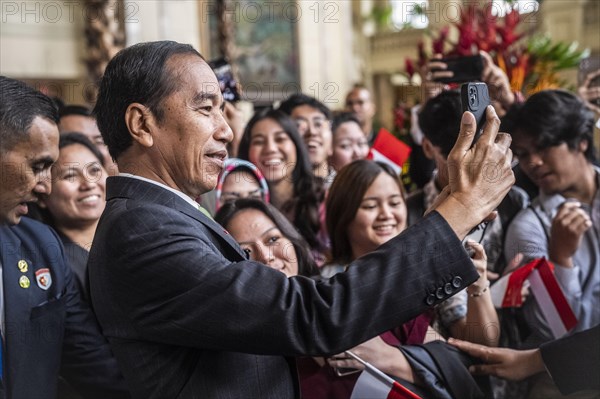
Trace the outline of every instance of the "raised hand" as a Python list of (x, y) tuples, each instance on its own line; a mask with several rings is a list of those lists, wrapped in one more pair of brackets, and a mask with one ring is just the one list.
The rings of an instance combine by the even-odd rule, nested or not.
[(464, 238), (471, 228), (478, 224), (492, 213), (507, 193), (515, 180), (511, 167), (512, 153), (510, 149), (511, 137), (507, 134), (498, 132), (500, 121), (493, 107), (489, 106), (486, 111), (486, 124), (483, 133), (475, 145), (471, 147), (476, 128), (476, 122), (474, 116), (469, 112), (464, 113), (461, 122), (460, 132), (456, 143), (448, 157), (449, 195), (436, 209), (448, 222), (460, 239)]
[(448, 87), (441, 83), (435, 81), (435, 79), (442, 78), (450, 78), (454, 75), (452, 71), (447, 71), (447, 66), (445, 63), (438, 61), (442, 58), (442, 54), (436, 54), (420, 69), (421, 80), (422, 104), (424, 104), (431, 98), (435, 97)]
[(587, 106), (595, 112), (600, 114), (600, 86), (596, 85), (592, 87), (592, 82), (600, 77), (600, 69), (595, 71), (588, 74), (585, 80), (582, 85), (578, 88), (577, 92), (579, 96), (583, 99)]
[(483, 61), (482, 81), (486, 83), (488, 86), (490, 97), (495, 107), (500, 106), (504, 115), (515, 101), (515, 97), (512, 91), (508, 77), (504, 71), (498, 66), (494, 62), (490, 55), (483, 51), (479, 51)]
[(584, 234), (592, 225), (590, 217), (581, 207), (580, 202), (566, 202), (560, 207), (558, 212), (552, 222), (549, 244), (549, 257), (551, 261), (556, 263), (560, 266), (573, 268), (572, 257), (577, 250)]
[[(399, 349), (386, 343), (378, 336), (351, 349), (352, 353), (374, 366), (385, 373), (407, 380), (411, 382), (415, 382), (414, 376), (407, 360)], [(364, 369), (364, 365), (343, 353), (332, 357), (327, 360), (330, 366), (334, 368), (347, 368)]]
[(527, 350), (515, 350), (507, 348), (493, 348), (465, 341), (450, 338), (448, 343), (454, 346), (473, 357), (481, 360), (486, 364), (472, 365), (469, 370), (472, 374), (479, 375), (492, 375), (500, 378), (512, 380), (521, 380), (538, 373), (544, 371), (544, 364), (539, 349)]

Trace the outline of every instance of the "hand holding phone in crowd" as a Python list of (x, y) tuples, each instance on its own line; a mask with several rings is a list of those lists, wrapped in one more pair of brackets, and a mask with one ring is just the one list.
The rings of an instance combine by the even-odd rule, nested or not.
[(469, 83), (466, 83), (461, 86), (461, 100), (463, 113), (467, 111), (471, 112), (475, 116), (476, 126), (475, 136), (472, 143), (471, 147), (473, 147), (479, 138), (483, 130), (486, 120), (486, 109), (491, 104), (487, 84), (480, 82), (473, 82)]
[(512, 90), (508, 77), (502, 69), (495, 64), (491, 56), (484, 51), (480, 51), (478, 55), (461, 57), (444, 58), (439, 54), (434, 55), (427, 66), (429, 72), (428, 77), (434, 81), (442, 83), (460, 83), (481, 81), (487, 84), (489, 92), (490, 101), (494, 106), (498, 115), (503, 116), (515, 101), (515, 96)]
[(595, 113), (600, 114), (600, 69), (589, 73), (585, 77), (585, 79), (578, 89), (577, 92), (579, 96), (583, 99), (587, 106), (595, 112)]
[(484, 65), (482, 57), (479, 54), (474, 56), (469, 56), (437, 59), (435, 62), (430, 63), (432, 74), (432, 78), (436, 81), (442, 83), (461, 83), (481, 80)]

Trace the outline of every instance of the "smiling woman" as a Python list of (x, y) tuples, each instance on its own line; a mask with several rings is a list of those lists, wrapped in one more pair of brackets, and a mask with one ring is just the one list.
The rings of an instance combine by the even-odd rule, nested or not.
[(307, 243), (286, 218), (273, 206), (260, 200), (251, 198), (243, 198), (224, 204), (215, 216), (215, 220), (225, 228), (241, 246), (251, 259), (262, 263), (283, 273), (288, 277), (299, 275), (308, 277), (318, 275), (318, 270), (309, 250)]
[(87, 288), (87, 266), (88, 250), (92, 242), (98, 221), (105, 207), (105, 186), (107, 175), (104, 165), (104, 159), (100, 151), (82, 133), (67, 133), (60, 137), (59, 145), (60, 151), (58, 161), (52, 166), (51, 181), (51, 194), (42, 196), (39, 205), (44, 211), (45, 220), (56, 229), (63, 242), (69, 263), (74, 273), (84, 300), (89, 299), (89, 292)]
[[(271, 203), (293, 223), (311, 247), (315, 256), (321, 258), (327, 246), (319, 236), (320, 225), (319, 208), (324, 197), (323, 181), (313, 175), (308, 153), (297, 130), (295, 122), (287, 115), (278, 110), (266, 109), (256, 113), (247, 125), (239, 146), (239, 157), (251, 162), (261, 171), (268, 183), (271, 196)], [(318, 259), (317, 263), (322, 263), (322, 259)]]
[(351, 163), (341, 170), (330, 190), (326, 206), (326, 215), (327, 229), (330, 233), (332, 244), (332, 258), (335, 263), (346, 264), (357, 258), (375, 250), (379, 246), (400, 233), (406, 228), (407, 212), (403, 187), (394, 171), (390, 169), (387, 165), (365, 160), (360, 160)]

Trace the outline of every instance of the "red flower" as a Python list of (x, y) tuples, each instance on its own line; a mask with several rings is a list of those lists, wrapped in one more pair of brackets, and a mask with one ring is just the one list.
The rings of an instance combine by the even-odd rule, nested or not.
[(500, 42), (504, 50), (517, 41), (522, 37), (522, 34), (517, 34), (515, 31), (517, 26), (520, 21), (520, 17), (519, 13), (513, 10), (505, 16), (504, 22), (504, 26), (498, 28), (498, 32), (501, 40)]
[(432, 49), (434, 54), (443, 54), (444, 52), (444, 45), (449, 33), (449, 27), (446, 26), (440, 30), (439, 36), (437, 39), (432, 42)]
[(395, 127), (399, 129), (403, 129), (404, 127), (404, 123), (406, 119), (405, 110), (401, 105), (398, 105), (394, 110), (394, 123)]
[(427, 62), (427, 56), (424, 49), (424, 43), (421, 39), (421, 41), (419, 41), (417, 45), (418, 49), (418, 64), (419, 68), (422, 68)]
[(411, 80), (415, 72), (415, 70), (413, 62), (410, 58), (406, 58), (405, 61), (405, 65), (406, 73), (408, 74), (409, 78), (409, 80)]

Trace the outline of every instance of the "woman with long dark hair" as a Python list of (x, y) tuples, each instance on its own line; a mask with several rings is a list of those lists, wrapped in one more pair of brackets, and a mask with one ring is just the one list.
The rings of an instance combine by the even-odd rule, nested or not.
[(280, 111), (269, 108), (257, 112), (248, 123), (240, 143), (238, 156), (242, 159), (248, 160), (258, 167), (268, 182), (271, 196), (271, 203), (289, 219), (302, 235), (311, 247), (318, 263), (322, 262), (324, 252), (327, 246), (326, 241), (321, 231), (320, 214), (320, 207), (324, 197), (323, 181), (313, 175), (308, 155), (294, 122), (289, 116)]
[(281, 271), (289, 277), (296, 275), (300, 275), (308, 277), (318, 276), (319, 272), (306, 242), (293, 226), (275, 207), (261, 200), (252, 198), (244, 198), (226, 203), (221, 207), (215, 216), (215, 220), (225, 228), (240, 245), (250, 258)]

